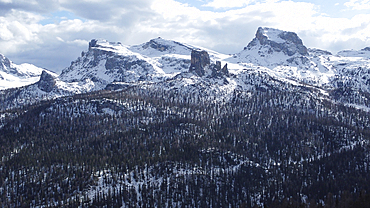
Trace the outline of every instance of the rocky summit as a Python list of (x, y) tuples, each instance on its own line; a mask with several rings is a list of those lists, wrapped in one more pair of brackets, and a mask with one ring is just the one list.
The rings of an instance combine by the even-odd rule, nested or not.
[[(288, 80), (295, 85), (302, 83), (320, 89), (327, 94), (339, 88), (348, 87), (352, 89), (370, 93), (370, 73), (368, 69), (370, 53), (366, 47), (360, 51), (350, 50), (342, 51), (337, 54), (318, 49), (308, 49), (296, 33), (271, 28), (259, 27), (254, 38), (241, 52), (230, 55), (223, 54), (207, 49), (161, 38), (156, 38), (139, 45), (127, 46), (118, 42), (111, 42), (101, 39), (92, 39), (87, 48), (76, 60), (72, 61), (70, 66), (65, 68), (59, 76), (55, 75), (56, 84), (51, 83), (52, 79), (45, 74), (41, 76), (41, 70), (33, 83), (39, 82), (35, 91), (33, 87), (18, 89), (24, 91), (18, 96), (30, 96), (36, 99), (57, 97), (106, 89), (116, 89), (120, 86), (130, 86), (144, 83), (169, 87), (170, 82), (172, 87), (179, 86), (179, 84), (174, 84), (174, 80), (186, 86), (186, 82), (207, 82), (218, 83), (218, 79), (223, 80), (224, 88), (220, 88), (216, 85), (209, 85), (215, 88), (229, 90), (233, 89), (248, 90), (255, 88), (263, 83), (267, 86), (273, 86), (265, 81), (266, 77), (258, 79), (255, 74), (259, 76), (267, 75), (273, 79), (284, 83)], [(3, 58), (3, 68), (13, 63), (7, 59)], [(9, 72), (0, 72), (0, 76), (4, 79), (9, 75)], [(357, 96), (352, 90), (349, 96)], [(191, 79), (182, 79), (194, 75)], [(22, 99), (19, 97), (13, 97), (13, 99)]]
[(15, 64), (10, 60), (6, 57), (4, 55), (0, 54), (0, 90), (4, 89), (20, 87), (35, 83), (39, 78), (43, 70), (44, 69), (42, 69), (31, 64), (23, 64), (19, 65)]
[(259, 27), (257, 31), (254, 39), (248, 45), (244, 50), (252, 50), (257, 47), (261, 46), (268, 47), (268, 53), (270, 54), (274, 52), (282, 52), (286, 55), (291, 56), (298, 54), (304, 56), (308, 55), (307, 48), (303, 44), (302, 40), (298, 36), (296, 33), (283, 31), (271, 28), (265, 28)]
[(0, 68), (3, 72), (4, 71), (8, 68), (10, 68), (10, 64), (11, 64), (10, 60), (4, 56), (5, 55), (0, 54), (0, 67), (2, 68)]
[[(51, 92), (44, 92), (49, 96), (63, 96), (60, 92), (68, 92), (67, 94), (101, 90), (113, 85), (121, 86), (134, 85), (138, 83), (152, 83), (163, 84), (175, 78), (186, 77), (188, 72), (204, 79), (230, 79), (225, 83), (234, 84), (226, 88), (248, 89), (252, 86), (243, 84), (246, 73), (248, 78), (251, 72), (265, 73), (277, 80), (289, 79), (297, 84), (302, 83), (319, 88), (325, 91), (335, 89), (339, 86), (351, 86), (352, 89), (370, 92), (370, 84), (367, 80), (370, 74), (367, 68), (370, 54), (366, 47), (360, 51), (341, 51), (337, 55), (320, 49), (308, 49), (296, 33), (265, 27), (259, 27), (254, 38), (241, 52), (230, 55), (223, 54), (207, 49), (161, 38), (153, 39), (140, 45), (128, 46), (124, 45), (119, 42), (111, 42), (101, 39), (95, 39), (91, 40), (86, 51), (82, 52), (80, 57), (73, 61), (69, 67), (65, 68), (57, 78), (57, 83)], [(7, 77), (6, 73), (0, 73), (0, 77)], [(40, 87), (48, 91), (50, 88)], [(33, 90), (27, 90), (32, 94)]]

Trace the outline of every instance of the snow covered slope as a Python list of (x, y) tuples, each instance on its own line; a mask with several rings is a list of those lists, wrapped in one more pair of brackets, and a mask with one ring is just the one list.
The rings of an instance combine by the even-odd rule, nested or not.
[[(295, 33), (269, 28), (263, 28), (259, 27), (257, 31), (256, 36), (243, 50), (232, 57), (222, 61), (224, 61), (236, 64), (243, 68), (252, 69), (262, 71), (267, 73), (274, 77), (292, 80), (301, 83), (307, 84), (326, 89), (331, 89), (341, 87), (354, 87), (359, 90), (370, 92), (370, 87), (368, 79), (369, 75), (368, 67), (369, 69), (370, 48), (366, 48), (360, 51), (344, 51), (340, 52), (336, 55), (332, 55), (330, 52), (318, 49), (308, 49), (304, 46), (302, 41)], [(229, 67), (231, 72), (233, 67)]]
[(38, 81), (43, 70), (43, 69), (37, 67), (31, 64), (25, 64), (17, 65), (12, 62), (7, 58), (4, 55), (0, 54), (0, 90), (24, 86), (34, 83)]
[[(134, 46), (125, 46), (120, 43), (110, 42), (103, 40), (93, 40), (89, 43), (89, 47), (88, 51), (82, 53), (80, 57), (61, 73), (60, 79), (66, 82), (73, 82), (79, 80), (90, 79), (96, 84), (95, 89), (101, 89), (113, 82), (121, 82), (134, 83), (140, 81), (147, 81), (154, 82), (163, 81), (176, 75), (189, 70), (190, 62), (190, 55), (192, 50), (199, 50), (204, 49), (161, 38), (157, 38), (143, 44)], [(208, 50), (212, 60), (216, 60), (221, 59), (224, 55)]]
[[(265, 90), (274, 89), (287, 90), (287, 86), (305, 86), (320, 91), (322, 95), (333, 95), (333, 99), (337, 101), (350, 102), (350, 98), (342, 99), (346, 96), (360, 100), (364, 96), (354, 92), (370, 93), (370, 48), (365, 48), (360, 51), (343, 51), (335, 55), (321, 49), (308, 49), (296, 33), (270, 28), (259, 27), (256, 33), (256, 37), (241, 51), (233, 55), (227, 55), (203, 48), (160, 38), (153, 39), (143, 44), (132, 46), (127, 46), (117, 42), (111, 42), (101, 39), (94, 39), (89, 43), (88, 50), (82, 52), (80, 56), (58, 76), (46, 71), (37, 83), (21, 89), (20, 96), (51, 98), (106, 89), (118, 89), (122, 87), (142, 85), (142, 86), (155, 85), (167, 89), (192, 90), (200, 90), (206, 94), (207, 89), (223, 96), (236, 90), (249, 91), (263, 88)], [(206, 51), (209, 62), (207, 66), (198, 73), (190, 69), (192, 62), (191, 55), (195, 51)], [(370, 106), (370, 102), (361, 101), (361, 105)], [(40, 77), (41, 69), (37, 75)], [(32, 75), (25, 73), (27, 77)], [(10, 67), (3, 67), (9, 70)], [(343, 95), (344, 90), (347, 94)]]
[(256, 36), (242, 51), (236, 54), (232, 58), (228, 58), (226, 61), (239, 64), (249, 68), (258, 68), (263, 70), (274, 76), (291, 79), (296, 81), (314, 84), (323, 84), (328, 82), (328, 76), (332, 76), (333, 72), (316, 63), (322, 61), (319, 59), (315, 59), (309, 55), (309, 51), (303, 44), (302, 40), (295, 33), (269, 28), (264, 28), (260, 27), (257, 31)]

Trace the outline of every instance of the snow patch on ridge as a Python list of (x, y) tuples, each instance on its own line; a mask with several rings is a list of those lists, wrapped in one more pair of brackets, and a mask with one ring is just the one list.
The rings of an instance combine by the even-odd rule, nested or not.
[[(216, 92), (222, 97), (236, 90), (245, 90), (249, 91), (272, 80), (262, 80), (263, 78), (277, 80), (282, 83), (286, 83), (298, 86), (306, 85), (321, 89), (325, 92), (340, 87), (359, 89), (366, 92), (370, 92), (370, 49), (358, 51), (343, 51), (334, 56), (329, 52), (318, 49), (307, 49), (295, 33), (269, 28), (259, 28), (255, 37), (245, 49), (233, 55), (227, 55), (203, 48), (160, 38), (153, 39), (143, 44), (132, 46), (127, 46), (117, 42), (111, 42), (101, 39), (90, 41), (88, 51), (83, 52), (79, 58), (71, 63), (71, 66), (63, 70), (62, 74), (55, 78), (55, 89), (48, 93), (36, 91), (32, 94), (45, 97), (57, 97), (105, 89), (107, 85), (116, 84), (124, 86), (157, 84), (163, 88), (187, 90), (205, 89)], [(188, 72), (191, 64), (191, 50), (205, 50), (209, 54), (210, 62), (214, 65), (218, 60), (223, 65), (227, 64), (230, 75), (212, 80), (208, 71), (204, 77), (197, 77)], [(0, 70), (0, 89), (5, 85), (10, 86), (13, 81)], [(36, 68), (26, 71), (33, 66), (21, 65), (18, 71), (24, 74), (29, 72), (42, 73)], [(32, 83), (36, 83), (39, 75), (32, 78)], [(33, 92), (24, 92), (29, 96)], [(35, 87), (30, 87), (26, 90), (31, 90)]]
[(279, 35), (280, 35), (282, 31), (277, 29), (269, 28), (263, 28), (263, 35), (267, 37), (268, 39), (277, 43), (283, 43), (286, 41), (282, 39)]
[(0, 54), (0, 90), (5, 90), (5, 89), (21, 87), (29, 85), (37, 82), (38, 81), (41, 74), (44, 69), (42, 69), (31, 64), (24, 63), (19, 65), (15, 64), (8, 59), (4, 55)]

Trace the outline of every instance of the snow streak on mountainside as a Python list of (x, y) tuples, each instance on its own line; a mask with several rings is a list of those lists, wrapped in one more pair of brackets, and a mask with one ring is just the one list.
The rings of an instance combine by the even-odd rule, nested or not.
[[(336, 88), (338, 83), (345, 82), (363, 91), (369, 92), (369, 86), (366, 78), (370, 73), (366, 72), (355, 73), (360, 65), (365, 67), (369, 66), (370, 53), (364, 50), (360, 52), (355, 51), (345, 52), (341, 52), (334, 56), (329, 52), (317, 49), (307, 49), (303, 44), (302, 40), (294, 33), (268, 28), (259, 28), (254, 39), (239, 53), (235, 54), (233, 58), (227, 59), (228, 61), (241, 64), (246, 67), (255, 68), (268, 72), (270, 75), (281, 78), (286, 78), (307, 84), (328, 88)], [(351, 76), (351, 81), (347, 78)], [(353, 77), (351, 74), (357, 74)]]
[[(359, 52), (354, 51), (342, 52), (335, 56), (328, 52), (317, 49), (307, 49), (300, 38), (294, 33), (268, 28), (259, 28), (254, 39), (240, 52), (232, 56), (218, 53), (200, 47), (196, 47), (173, 41), (158, 38), (137, 46), (125, 46), (119, 43), (111, 43), (104, 40), (91, 40), (88, 52), (83, 52), (81, 57), (74, 61), (71, 66), (64, 70), (59, 78), (67, 83), (89, 79), (96, 85), (93, 89), (87, 89), (85, 91), (101, 89), (113, 82), (137, 83), (142, 81), (156, 83), (168, 80), (179, 74), (188, 72), (190, 65), (190, 55), (193, 50), (204, 50), (209, 53), (211, 65), (218, 61), (227, 65), (229, 72), (234, 75), (231, 83), (240, 83), (239, 74), (264, 72), (275, 79), (296, 84), (307, 84), (329, 90), (348, 86), (369, 93), (368, 71), (370, 52), (365, 49)], [(359, 70), (359, 66), (364, 66)]]
[[(333, 100), (360, 106), (370, 106), (367, 98), (360, 93), (370, 93), (370, 48), (365, 48), (360, 51), (343, 51), (334, 56), (329, 52), (318, 49), (307, 49), (302, 40), (295, 33), (262, 27), (257, 30), (255, 38), (240, 52), (233, 55), (226, 55), (203, 48), (160, 38), (153, 39), (140, 45), (126, 46), (120, 43), (110, 42), (100, 39), (93, 39), (89, 44), (88, 50), (81, 53), (81, 57), (71, 63), (59, 76), (55, 75), (48, 76), (46, 71), (43, 77), (40, 70), (38, 76), (41, 80), (37, 83), (20, 89), (12, 99), (19, 99), (26, 103), (30, 96), (35, 100), (42, 98), (53, 98), (105, 89), (108, 85), (111, 89), (143, 84), (154, 84), (164, 87), (170, 83), (174, 86), (184, 83), (190, 86), (213, 85), (209, 83), (221, 82), (223, 87), (216, 90), (226, 89), (221, 94), (233, 91), (229, 89), (248, 90), (258, 88), (264, 85), (266, 89), (278, 88), (284, 90), (283, 86), (290, 84), (298, 86), (307, 86), (319, 89), (323, 95), (331, 95)], [(210, 60), (198, 70), (193, 70), (191, 57), (192, 51), (207, 51)], [(347, 98), (342, 97), (345, 90)], [(221, 73), (223, 69), (226, 73)]]
[(14, 88), (24, 86), (34, 83), (38, 81), (43, 69), (42, 69), (30, 64), (25, 64), (17, 65), (12, 62), (7, 58), (4, 55), (0, 54), (0, 90), (11, 88)]
[[(89, 79), (93, 80), (97, 85), (97, 89), (102, 88), (113, 82), (123, 82), (132, 83), (140, 81), (159, 82), (173, 77), (178, 74), (189, 70), (190, 62), (190, 55), (192, 50), (198, 50), (202, 48), (187, 45), (173, 41), (157, 38), (143, 44), (135, 46), (125, 46), (120, 43), (107, 42), (106, 40), (92, 40), (89, 44), (89, 50), (86, 52), (82, 52), (82, 56), (75, 61), (66, 69), (61, 74), (60, 79), (66, 82), (70, 82), (78, 80)], [(211, 58), (218, 59), (223, 55), (210, 51)]]

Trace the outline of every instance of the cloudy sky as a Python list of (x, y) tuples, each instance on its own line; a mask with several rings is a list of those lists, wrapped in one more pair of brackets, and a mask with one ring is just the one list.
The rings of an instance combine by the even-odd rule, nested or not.
[(205, 47), (227, 54), (236, 53), (242, 50), (253, 38), (258, 26), (269, 27), (296, 32), (307, 47), (313, 47), (328, 50), (334, 53), (344, 49), (361, 49), (370, 45), (370, 0), (231, 0), (81, 0), (0, 0), (0, 52), (18, 64), (27, 62), (48, 69), (59, 72), (77, 58), (83, 50), (87, 50), (88, 42), (94, 38), (101, 38), (129, 45), (141, 44), (153, 38), (160, 37)]

